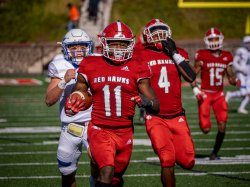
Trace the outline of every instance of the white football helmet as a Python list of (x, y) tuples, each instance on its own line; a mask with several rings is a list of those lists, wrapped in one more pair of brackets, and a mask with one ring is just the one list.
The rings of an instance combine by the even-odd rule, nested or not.
[[(121, 64), (128, 60), (132, 57), (134, 44), (135, 44), (134, 36), (131, 29), (125, 24), (122, 22), (118, 21), (110, 24), (103, 30), (101, 34), (98, 35), (98, 36), (103, 48), (102, 50), (104, 57), (105, 57), (111, 60), (116, 64)], [(113, 41), (119, 42), (123, 42), (127, 43), (127, 47), (125, 48), (118, 48), (110, 47), (109, 44), (111, 42), (115, 42)]]
[(213, 27), (209, 29), (206, 33), (204, 39), (204, 41), (208, 49), (213, 50), (217, 50), (222, 48), (223, 47), (223, 43), (224, 37), (222, 33), (218, 28), (213, 28)]
[(247, 48), (246, 49), (250, 51), (250, 36), (245, 36), (242, 41), (243, 45), (243, 47)]
[[(63, 53), (66, 60), (74, 64), (79, 65), (83, 58), (91, 54), (92, 52), (93, 47), (93, 43), (89, 36), (86, 33), (86, 32), (80, 29), (71, 29), (70, 31), (66, 33), (62, 42), (61, 41), (61, 45), (63, 49)], [(73, 45), (74, 46), (76, 47), (74, 48)], [(73, 46), (74, 49), (73, 49), (72, 49)]]
[(161, 50), (163, 47), (160, 41), (167, 40), (167, 38), (171, 38), (171, 30), (169, 26), (161, 20), (159, 19), (154, 19), (150, 21), (145, 25), (142, 35), (143, 33), (143, 38), (146, 43), (147, 46), (151, 46)]

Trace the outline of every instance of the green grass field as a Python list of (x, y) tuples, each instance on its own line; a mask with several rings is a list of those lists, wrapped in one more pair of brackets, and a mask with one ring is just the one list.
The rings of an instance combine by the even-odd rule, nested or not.
[[(60, 174), (57, 168), (56, 154), (60, 125), (57, 111), (59, 106), (55, 106), (48, 108), (44, 103), (44, 97), (47, 85), (44, 81), (45, 77), (41, 76), (35, 76), (44, 82), (42, 86), (0, 86), (0, 187), (51, 187), (60, 186)], [(250, 186), (250, 120), (249, 115), (241, 115), (236, 112), (240, 101), (239, 99), (230, 101), (229, 106), (230, 107), (226, 138), (219, 154), (222, 158), (218, 161), (209, 161), (208, 156), (213, 146), (217, 130), (214, 118), (212, 119), (213, 123), (213, 129), (209, 134), (203, 135), (198, 127), (197, 104), (190, 88), (186, 86), (183, 90), (183, 101), (195, 146), (196, 150), (196, 166), (190, 171), (184, 170), (177, 166), (175, 170), (176, 174), (177, 187), (246, 187)], [(160, 165), (150, 145), (145, 143), (149, 143), (143, 124), (138, 121), (138, 115), (135, 116), (135, 143), (130, 164), (124, 176), (125, 182), (125, 187), (160, 187)], [(89, 160), (85, 151), (82, 156), (77, 174), (78, 186), (88, 186), (89, 166)], [(237, 89), (230, 86), (225, 88), (229, 90)], [(141, 145), (143, 141), (145, 145)]]

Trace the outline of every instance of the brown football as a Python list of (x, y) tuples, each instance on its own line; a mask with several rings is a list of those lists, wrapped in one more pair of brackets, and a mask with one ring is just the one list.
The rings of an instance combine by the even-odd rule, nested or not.
[(84, 100), (85, 102), (84, 109), (82, 110), (86, 110), (89, 109), (92, 104), (92, 95), (88, 92), (84, 92), (83, 94), (85, 98)]
[[(82, 93), (82, 91), (79, 95), (79, 92), (77, 91), (73, 92), (71, 95), (71, 99), (73, 98), (72, 96), (77, 97), (81, 100), (84, 100), (85, 104), (82, 110), (83, 111), (89, 109), (92, 104), (92, 95), (88, 92), (84, 92)], [(83, 98), (81, 95), (82, 94), (83, 94)]]

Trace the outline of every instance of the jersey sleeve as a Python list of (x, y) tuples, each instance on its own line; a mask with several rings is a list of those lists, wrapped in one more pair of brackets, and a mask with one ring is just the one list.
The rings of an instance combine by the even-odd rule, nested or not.
[(148, 64), (149, 63), (143, 63), (143, 61), (140, 61), (140, 63), (137, 62), (139, 66), (138, 71), (138, 79), (137, 79), (138, 81), (142, 79), (149, 78), (151, 77), (151, 70)]
[(202, 55), (200, 51), (197, 51), (195, 54), (195, 59), (196, 63), (198, 61), (204, 61), (202, 59)]
[(48, 69), (48, 76), (52, 78), (55, 77), (62, 79), (63, 79), (66, 72), (69, 67), (67, 67), (67, 63), (69, 63), (63, 59), (53, 59), (53, 61), (49, 64)]
[(58, 77), (59, 79), (59, 76), (57, 75), (59, 75), (56, 67), (54, 63), (52, 62), (51, 62), (48, 67), (48, 76), (52, 78), (54, 77)]

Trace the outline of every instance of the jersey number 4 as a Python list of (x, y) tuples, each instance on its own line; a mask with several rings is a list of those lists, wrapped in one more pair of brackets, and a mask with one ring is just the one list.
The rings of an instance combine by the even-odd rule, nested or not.
[(165, 89), (165, 93), (168, 93), (169, 91), (170, 83), (168, 79), (168, 75), (167, 70), (165, 66), (164, 66), (161, 68), (160, 75), (158, 82), (158, 86), (161, 88), (164, 88)]

